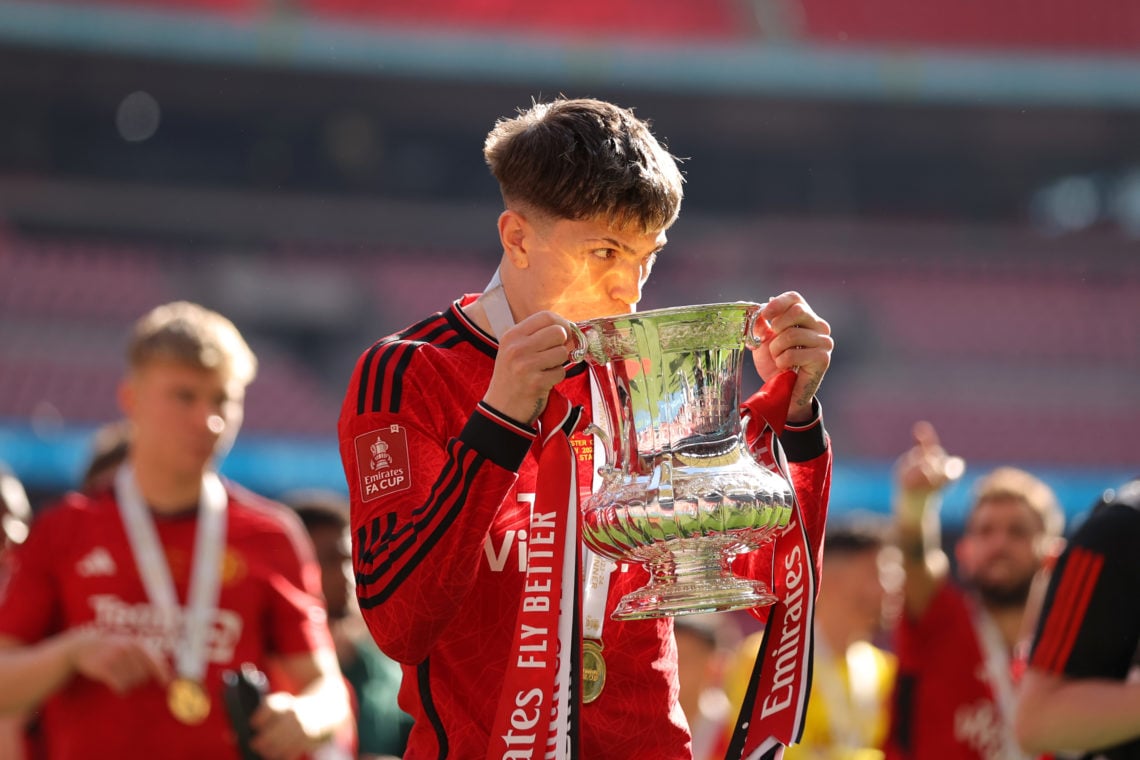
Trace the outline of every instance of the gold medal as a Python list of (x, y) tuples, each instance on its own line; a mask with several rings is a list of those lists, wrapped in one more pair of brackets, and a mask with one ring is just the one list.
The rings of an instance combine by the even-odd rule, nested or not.
[(210, 698), (201, 684), (188, 678), (177, 678), (169, 684), (167, 696), (168, 708), (177, 720), (188, 725), (198, 725), (206, 719), (211, 709)]
[(581, 667), (582, 673), (582, 695), (583, 703), (588, 704), (596, 700), (603, 690), (606, 679), (606, 664), (602, 654), (603, 647), (600, 641), (585, 638), (582, 645)]

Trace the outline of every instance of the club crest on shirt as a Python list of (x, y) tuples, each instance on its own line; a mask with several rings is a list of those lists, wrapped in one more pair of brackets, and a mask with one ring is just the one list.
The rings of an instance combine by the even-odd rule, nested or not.
[(355, 438), (356, 462), (362, 501), (369, 501), (390, 493), (404, 491), (411, 487), (407, 434), (403, 426), (395, 424), (360, 435)]

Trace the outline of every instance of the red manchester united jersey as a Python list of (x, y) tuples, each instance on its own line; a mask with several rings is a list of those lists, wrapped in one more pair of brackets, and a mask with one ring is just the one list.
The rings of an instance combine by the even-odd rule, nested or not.
[(978, 633), (982, 613), (960, 588), (948, 581), (939, 588), (925, 614), (916, 621), (904, 616), (897, 631), (898, 674), (891, 707), (891, 723), (887, 755), (892, 760), (938, 760), (951, 757), (966, 760), (1006, 760), (1021, 757), (1012, 745), (1010, 705), (1004, 703), (1003, 694), (1011, 692), (1010, 662), (987, 651)]
[[(377, 343), (361, 356), (347, 391), (339, 423), (340, 448), (351, 498), (357, 595), (369, 626), (381, 648), (405, 667), (400, 705), (416, 718), (405, 759), (484, 757), (502, 686), (524, 582), (538, 467), (531, 448), (536, 433), (479, 404), (491, 378), (498, 343), (467, 319), (460, 306), (475, 299), (469, 296), (448, 309)], [(677, 700), (676, 651), (670, 619), (624, 622), (607, 619), (621, 597), (644, 584), (648, 576), (639, 566), (619, 564), (610, 579), (602, 642), (608, 672), (602, 695), (584, 707), (581, 722), (582, 757), (665, 760), (690, 757), (689, 734)], [(817, 549), (823, 524), (831, 458), (820, 424), (788, 434), (808, 462), (792, 465), (795, 486)], [(584, 366), (575, 366), (556, 389), (572, 403), (590, 409), (589, 378)], [(578, 484), (588, 489), (595, 469), (592, 437), (578, 433), (570, 440), (578, 459)], [(770, 550), (763, 549), (746, 556), (763, 579), (771, 579)]]
[[(47, 758), (175, 758), (220, 760), (239, 757), (222, 700), (222, 671), (249, 662), (267, 670), (269, 656), (294, 654), (332, 647), (320, 594), (319, 572), (302, 525), (284, 508), (227, 483), (229, 502), (219, 601), (212, 620), (207, 649), (208, 666), (204, 684), (213, 701), (206, 722), (194, 727), (178, 722), (168, 710), (165, 691), (153, 681), (119, 696), (102, 684), (78, 676), (42, 706), (42, 735)], [(89, 498), (73, 493), (38, 517), (26, 543), (11, 553), (11, 576), (0, 596), (0, 634), (31, 643), (63, 631), (89, 625), (142, 639), (172, 659), (176, 642), (167, 637), (160, 610), (149, 602), (112, 491)], [(185, 605), (198, 516), (191, 514), (154, 520), (180, 602)]]
[[(1041, 670), (1075, 679), (1102, 679), (1106, 681), (1128, 682), (1140, 679), (1140, 606), (1135, 601), (1140, 584), (1140, 483), (1137, 479), (1111, 492), (1110, 500), (1099, 505), (1069, 540), (1050, 579), (1030, 660), (1032, 666)], [(1140, 738), (1081, 756), (1098, 760), (1137, 760), (1140, 756)]]

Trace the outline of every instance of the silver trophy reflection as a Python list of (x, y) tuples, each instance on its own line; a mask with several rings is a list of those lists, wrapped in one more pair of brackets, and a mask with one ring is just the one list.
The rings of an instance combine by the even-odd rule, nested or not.
[(626, 620), (731, 610), (770, 604), (776, 600), (764, 582), (734, 576), (730, 565), (735, 556), (755, 549), (788, 523), (794, 499), (786, 478), (757, 462), (745, 444), (745, 425), (739, 410), (742, 369), (746, 349), (758, 345), (753, 335), (761, 306), (755, 303), (737, 302), (653, 310), (579, 322), (575, 357), (587, 362), (603, 401), (592, 430), (604, 443), (607, 461), (599, 469), (601, 484), (583, 506), (583, 540), (596, 552), (611, 559), (641, 563), (651, 575), (648, 584), (624, 597), (612, 617)]

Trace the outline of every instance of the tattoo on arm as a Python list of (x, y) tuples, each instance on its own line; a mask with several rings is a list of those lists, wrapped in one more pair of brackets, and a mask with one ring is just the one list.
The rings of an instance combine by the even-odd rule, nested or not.
[(545, 400), (542, 399), (537, 400), (532, 414), (527, 421), (527, 424), (533, 424), (541, 414), (545, 406)]
[(800, 395), (794, 403), (799, 406), (809, 405), (816, 392), (821, 383), (821, 378), (813, 375), (805, 385)]

